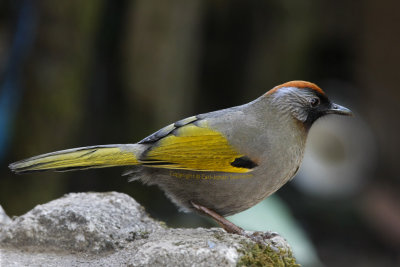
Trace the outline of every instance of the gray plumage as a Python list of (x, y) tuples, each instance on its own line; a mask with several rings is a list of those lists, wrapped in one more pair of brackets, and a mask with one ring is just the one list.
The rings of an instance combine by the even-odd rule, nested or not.
[[(322, 90), (314, 84), (300, 81), (292, 81), (275, 88), (248, 104), (190, 117), (176, 122), (165, 127), (135, 144), (101, 146), (80, 148), (43, 155), (9, 165), (14, 172), (40, 171), (49, 169), (60, 170), (80, 169), (127, 165), (132, 167), (125, 175), (129, 175), (131, 180), (139, 180), (146, 184), (159, 186), (174, 203), (184, 211), (194, 211), (192, 202), (208, 208), (224, 216), (231, 215), (250, 208), (279, 189), (296, 174), (300, 166), (304, 153), (308, 131), (315, 120), (327, 114), (351, 115), (350, 110), (330, 102)], [(218, 132), (238, 155), (226, 169), (241, 170), (246, 172), (232, 171), (215, 171), (207, 169), (193, 169), (149, 155), (169, 138), (181, 134), (179, 130), (192, 125), (201, 128), (211, 129), (213, 133)], [(196, 152), (189, 152), (191, 159), (198, 160), (200, 166), (202, 160), (210, 160), (203, 153), (196, 159)], [(87, 163), (79, 164), (79, 157)], [(60, 160), (57, 155), (63, 156)]]

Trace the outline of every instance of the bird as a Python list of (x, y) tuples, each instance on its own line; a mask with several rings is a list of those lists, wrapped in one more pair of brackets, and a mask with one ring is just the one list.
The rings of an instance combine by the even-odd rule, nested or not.
[(89, 146), (63, 150), (36, 156), (10, 164), (9, 169), (18, 174), (50, 170), (59, 171), (67, 171), (120, 166), (129, 166), (128, 170), (123, 175), (129, 176), (129, 181), (138, 180), (145, 184), (159, 186), (173, 203), (183, 212), (197, 212), (211, 217), (229, 233), (244, 234), (244, 230), (224, 218), (250, 208), (275, 192), (295, 176), (302, 162), (308, 133), (316, 120), (329, 114), (352, 116), (351, 110), (330, 101), (324, 91), (314, 83), (305, 81), (295, 80), (274, 87), (256, 99), (246, 104), (189, 117), (168, 125), (136, 143)]

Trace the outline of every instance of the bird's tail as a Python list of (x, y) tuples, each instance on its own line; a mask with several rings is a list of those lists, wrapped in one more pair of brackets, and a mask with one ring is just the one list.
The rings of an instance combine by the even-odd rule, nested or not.
[(9, 168), (16, 173), (23, 173), (49, 170), (60, 171), (79, 170), (93, 168), (98, 168), (118, 166), (123, 166), (138, 165), (139, 163), (137, 157), (140, 145), (133, 144), (125, 145), (120, 145), (107, 145), (83, 147), (59, 151), (40, 155), (10, 164)]

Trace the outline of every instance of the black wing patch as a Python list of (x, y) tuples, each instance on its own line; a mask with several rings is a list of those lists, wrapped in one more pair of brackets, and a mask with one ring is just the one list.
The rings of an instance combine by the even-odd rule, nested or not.
[(239, 158), (237, 158), (232, 162), (231, 163), (232, 166), (235, 167), (243, 168), (252, 169), (258, 166), (258, 164), (253, 161), (248, 157), (247, 156), (243, 156)]

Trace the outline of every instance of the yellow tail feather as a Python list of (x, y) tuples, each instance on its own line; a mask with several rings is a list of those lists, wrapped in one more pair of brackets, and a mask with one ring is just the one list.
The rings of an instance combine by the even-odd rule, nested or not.
[(50, 170), (63, 171), (74, 170), (78, 169), (99, 168), (117, 166), (122, 166), (135, 165), (139, 164), (136, 156), (133, 151), (127, 149), (126, 145), (107, 145), (103, 146), (96, 146), (86, 147), (64, 150), (37, 156), (13, 163), (9, 166), (11, 170), (17, 173), (21, 173), (30, 172)]

